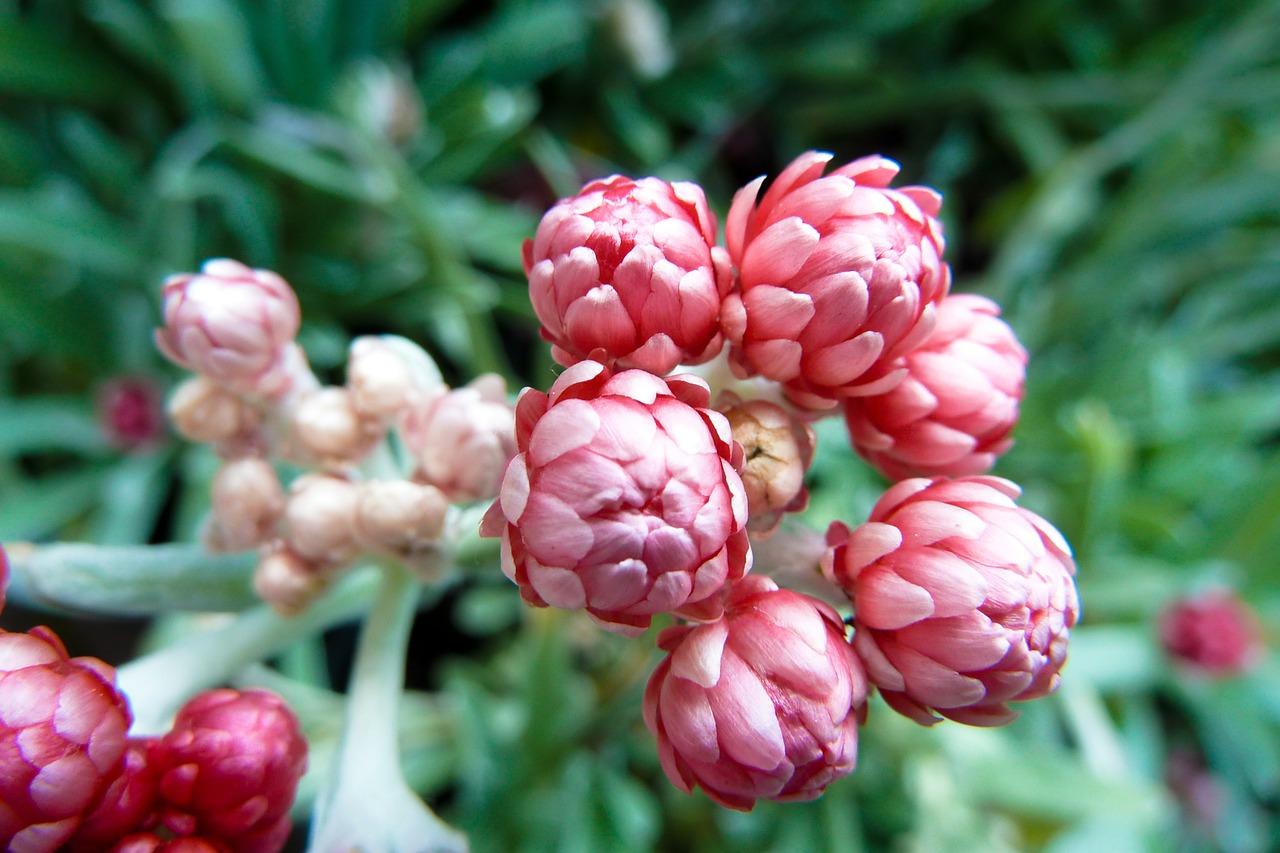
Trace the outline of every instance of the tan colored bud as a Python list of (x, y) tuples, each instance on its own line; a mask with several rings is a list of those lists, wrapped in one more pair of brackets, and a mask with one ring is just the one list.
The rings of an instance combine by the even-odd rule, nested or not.
[(804, 478), (812, 459), (815, 439), (812, 429), (802, 420), (775, 403), (759, 399), (742, 402), (728, 394), (728, 399), (721, 399), (722, 410), (730, 424), (733, 438), (743, 446), (745, 464), (741, 475), (747, 493), (749, 513), (748, 530), (757, 535), (767, 535), (776, 528), (784, 513), (802, 511), (809, 500)]
[(449, 504), (443, 493), (433, 486), (402, 480), (368, 481), (359, 486), (359, 498), (355, 521), (355, 528), (357, 539), (369, 549), (396, 554), (409, 554), (440, 538)]
[(168, 400), (167, 413), (175, 428), (181, 435), (191, 441), (216, 444), (232, 442), (244, 435), (256, 433), (262, 422), (257, 413), (236, 394), (203, 376), (196, 376), (185, 381), (176, 388)]
[(354, 532), (354, 521), (359, 495), (358, 488), (352, 483), (341, 478), (320, 474), (309, 474), (300, 477), (292, 484), (284, 516), (284, 536), (289, 546), (302, 557), (320, 563), (339, 564), (351, 560), (359, 551)]
[(312, 459), (322, 464), (356, 463), (366, 455), (383, 435), (383, 429), (377, 421), (361, 414), (353, 405), (351, 396), (344, 387), (324, 387), (302, 398), (291, 416), (290, 455), (303, 460)]
[(271, 551), (262, 557), (255, 570), (253, 584), (255, 592), (276, 611), (285, 616), (295, 615), (305, 610), (329, 585), (330, 575), (319, 565), (305, 559), (291, 550), (282, 548)]
[(223, 464), (214, 478), (211, 491), (213, 519), (212, 542), (217, 544), (219, 550), (237, 551), (254, 548), (275, 537), (276, 525), (285, 507), (284, 492), (273, 465), (261, 458), (249, 457), (229, 461)]
[(421, 347), (406, 339), (395, 336), (362, 336), (353, 341), (349, 350), (347, 386), (356, 409), (365, 415), (385, 419), (394, 418), (420, 398), (447, 391), (436, 365)]

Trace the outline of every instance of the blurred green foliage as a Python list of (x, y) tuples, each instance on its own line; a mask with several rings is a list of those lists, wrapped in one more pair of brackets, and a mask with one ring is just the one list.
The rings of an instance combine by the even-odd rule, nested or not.
[[(1157, 649), (1152, 621), (1171, 597), (1220, 583), (1240, 589), (1276, 640), (1280, 595), (1280, 3), (1053, 0), (694, 0), (654, 5), (648, 0), (6, 0), (0, 11), (0, 537), (122, 543), (191, 539), (212, 465), (207, 453), (170, 442), (132, 453), (111, 446), (96, 425), (94, 393), (118, 375), (176, 379), (150, 345), (162, 277), (220, 255), (280, 271), (300, 292), (305, 344), (317, 369), (335, 379), (351, 335), (390, 331), (424, 343), (455, 381), (495, 369), (519, 384), (549, 385), (551, 362), (536, 333), (520, 267), (520, 244), (547, 205), (588, 178), (616, 171), (700, 180), (722, 213), (736, 187), (813, 147), (845, 159), (878, 151), (902, 162), (904, 179), (940, 188), (958, 289), (993, 295), (1033, 354), (1018, 445), (995, 471), (1023, 485), (1026, 504), (1056, 522), (1076, 548), (1085, 613), (1060, 693), (1000, 732), (917, 727), (873, 706), (857, 773), (812, 805), (765, 805), (743, 816), (676, 792), (663, 778), (639, 716), (639, 696), (655, 654), (649, 642), (623, 642), (563, 613), (523, 613), (495, 567), (467, 582), (446, 610), (472, 654), (434, 657), (427, 680), (441, 689), (452, 722), (406, 742), (412, 770), (445, 817), (472, 833), (476, 851), (827, 850), (1263, 851), (1280, 849), (1280, 671), (1273, 655), (1245, 677), (1214, 683), (1169, 666)], [(860, 521), (883, 486), (824, 422), (810, 522)], [(1195, 768), (1197, 785), (1167, 783), (1170, 756)]]

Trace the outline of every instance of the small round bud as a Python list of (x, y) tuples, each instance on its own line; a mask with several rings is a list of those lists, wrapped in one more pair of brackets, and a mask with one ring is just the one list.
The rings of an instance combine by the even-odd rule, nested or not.
[(291, 447), (302, 458), (314, 459), (324, 464), (335, 464), (356, 462), (369, 452), (382, 435), (382, 427), (374, 420), (364, 416), (354, 407), (351, 396), (346, 389), (338, 387), (325, 387), (303, 397), (292, 414)]
[(372, 550), (407, 556), (435, 543), (442, 533), (448, 502), (443, 493), (433, 486), (405, 481), (369, 481), (359, 486), (359, 498), (355, 521), (355, 532), (360, 543)]
[(301, 556), (319, 563), (337, 564), (346, 562), (358, 552), (353, 526), (359, 495), (357, 487), (345, 479), (321, 474), (308, 474), (293, 481), (284, 516), (284, 536), (289, 546)]
[(256, 567), (253, 579), (254, 590), (260, 598), (282, 615), (291, 616), (302, 612), (328, 588), (329, 574), (320, 566), (287, 549), (276, 549), (264, 555)]
[(731, 394), (722, 399), (721, 410), (729, 421), (733, 436), (743, 447), (745, 464), (741, 477), (746, 490), (750, 515), (747, 528), (752, 534), (767, 535), (777, 527), (784, 513), (803, 511), (808, 502), (808, 493), (803, 480), (813, 458), (815, 439), (812, 428), (777, 404), (764, 400), (737, 401)]
[(99, 392), (97, 401), (99, 421), (110, 442), (122, 450), (138, 450), (154, 445), (163, 436), (165, 429), (160, 390), (153, 381), (140, 377), (122, 377), (106, 383)]
[(496, 497), (509, 462), (516, 453), (514, 409), (506, 402), (505, 381), (495, 374), (484, 374), (463, 387), (431, 399), (412, 408), (403, 419), (402, 432), (405, 443), (418, 460), (420, 473), (424, 479), (444, 492), (452, 502), (467, 502)]
[(413, 342), (397, 336), (380, 336), (366, 336), (355, 339), (350, 346), (347, 370), (348, 374), (347, 385), (353, 404), (358, 411), (368, 416), (389, 419), (399, 415), (417, 399), (446, 391), (438, 368), (428, 354)]
[(1260, 627), (1253, 611), (1237, 594), (1228, 589), (1211, 589), (1192, 597), (1179, 598), (1171, 602), (1161, 614), (1158, 625), (1161, 644), (1170, 657), (1206, 675), (1215, 676), (1236, 675), (1245, 672), (1258, 662), (1264, 650)]
[(284, 492), (274, 468), (269, 462), (254, 456), (225, 462), (215, 476), (212, 485), (212, 501), (213, 523), (216, 532), (212, 535), (221, 550), (236, 551), (254, 548), (274, 537), (276, 524), (285, 506)]
[(169, 398), (167, 409), (168, 416), (179, 434), (191, 441), (221, 445), (252, 443), (249, 438), (257, 435), (261, 425), (261, 418), (241, 397), (203, 376), (196, 376), (185, 381), (176, 388)]

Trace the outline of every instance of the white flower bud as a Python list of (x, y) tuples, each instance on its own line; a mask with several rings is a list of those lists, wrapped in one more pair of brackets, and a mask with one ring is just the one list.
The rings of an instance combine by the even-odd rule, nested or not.
[(255, 569), (253, 584), (255, 592), (276, 611), (285, 616), (295, 615), (301, 612), (329, 586), (330, 575), (320, 566), (287, 549), (276, 549), (264, 555)]
[(290, 455), (303, 460), (314, 460), (322, 464), (355, 463), (365, 456), (383, 435), (383, 429), (377, 421), (364, 416), (353, 406), (351, 396), (344, 387), (324, 387), (302, 398), (292, 413), (290, 440)]
[(197, 376), (182, 382), (169, 397), (167, 413), (175, 428), (183, 437), (191, 441), (215, 444), (230, 443), (257, 433), (261, 425), (261, 418), (242, 398), (207, 377)]
[(319, 563), (338, 564), (349, 561), (359, 552), (353, 526), (359, 495), (358, 488), (346, 479), (320, 474), (308, 474), (296, 479), (292, 485), (284, 516), (284, 536), (289, 546), (302, 557)]
[(359, 486), (359, 498), (355, 521), (355, 530), (358, 541), (371, 550), (407, 557), (427, 549), (432, 549), (442, 533), (449, 502), (441, 491), (432, 486), (403, 480), (369, 481)]
[(275, 526), (285, 507), (284, 492), (274, 468), (270, 463), (260, 458), (248, 457), (225, 462), (214, 478), (211, 489), (213, 520), (210, 543), (216, 543), (219, 550), (238, 551), (256, 547), (275, 537)]
[(444, 391), (443, 380), (438, 368), (428, 354), (420, 347), (407, 339), (392, 335), (359, 337), (353, 341), (349, 349), (347, 386), (356, 409), (367, 415), (384, 419), (394, 418), (423, 396), (430, 396)]

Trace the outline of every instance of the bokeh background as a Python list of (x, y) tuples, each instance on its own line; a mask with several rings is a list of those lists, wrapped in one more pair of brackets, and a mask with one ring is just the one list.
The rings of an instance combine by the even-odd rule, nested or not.
[[(1264, 641), (1275, 643), (1280, 613), (1280, 3), (1182, 0), (496, 0), (6, 0), (0, 3), (0, 541), (193, 542), (215, 458), (168, 435), (135, 448), (103, 431), (99, 409), (123, 380), (164, 392), (180, 378), (152, 348), (160, 279), (218, 255), (277, 270), (297, 288), (304, 310), (303, 342), (318, 372), (337, 381), (352, 335), (392, 332), (422, 343), (456, 383), (487, 370), (545, 389), (554, 375), (527, 300), (519, 247), (547, 206), (588, 179), (616, 172), (700, 181), (722, 215), (736, 187), (813, 147), (845, 159), (880, 152), (903, 164), (901, 180), (939, 188), (957, 289), (993, 296), (1033, 355), (1017, 445), (995, 470), (1024, 486), (1024, 503), (1056, 523), (1076, 548), (1084, 610), (1061, 691), (1003, 731), (914, 726), (874, 701), (855, 773), (817, 802), (732, 813), (668, 785), (640, 719), (640, 691), (656, 657), (652, 643), (608, 637), (578, 615), (525, 611), (493, 560), (476, 565), (418, 620), (409, 667), (414, 702), (401, 732), (411, 777), (442, 815), (471, 834), (475, 851), (1272, 851), (1280, 848), (1280, 668), (1267, 652), (1242, 674), (1215, 678), (1169, 660), (1158, 643), (1158, 615), (1176, 598), (1226, 586), (1256, 610)], [(281, 670), (318, 743), (333, 734), (354, 628), (337, 628), (286, 658)], [(861, 521), (885, 484), (849, 451), (839, 422), (823, 422), (808, 525)], [(53, 619), (73, 652), (126, 661), (146, 639), (147, 621), (56, 616), (11, 606), (0, 623), (10, 630)]]

